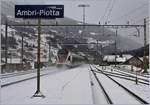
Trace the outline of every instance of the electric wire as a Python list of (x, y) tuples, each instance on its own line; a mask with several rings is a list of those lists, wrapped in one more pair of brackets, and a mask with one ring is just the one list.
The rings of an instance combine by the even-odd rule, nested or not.
[(100, 20), (104, 20), (102, 21), (104, 22), (105, 17), (108, 10), (111, 4), (111, 0), (108, 2), (108, 6), (107, 4), (104, 14), (100, 19)]
[(140, 11), (138, 10), (144, 7), (149, 5), (146, 3), (142, 5), (132, 10), (127, 13), (126, 13), (123, 15), (119, 16), (119, 17), (112, 20), (113, 22), (120, 21), (120, 18), (122, 21), (122, 18), (127, 17), (131, 15), (133, 15), (133, 13), (137, 12), (135, 11)]
[(113, 10), (114, 6), (116, 0), (113, 0), (112, 3), (111, 8), (110, 8), (107, 16), (106, 17), (106, 23), (108, 21), (109, 17), (111, 14)]

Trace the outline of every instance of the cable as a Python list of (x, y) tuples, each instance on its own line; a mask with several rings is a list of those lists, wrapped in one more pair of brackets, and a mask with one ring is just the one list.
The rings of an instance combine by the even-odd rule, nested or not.
[(146, 3), (136, 8), (125, 14), (111, 21), (115, 22), (123, 18), (124, 17), (126, 17), (132, 14), (133, 12), (134, 14), (136, 10), (137, 11), (145, 6), (148, 6), (148, 3)]
[(110, 9), (109, 10), (108, 14), (106, 18), (106, 23), (108, 20), (108, 19), (112, 12), (115, 2), (115, 0), (113, 0), (112, 3), (112, 5)]
[[(140, 37), (140, 35), (138, 36), (137, 34), (137, 30), (133, 32), (128, 34), (128, 36), (131, 36)], [(141, 30), (141, 28), (138, 29)]]
[(139, 19), (132, 24), (134, 24), (138, 23), (142, 21), (143, 21), (143, 23), (145, 18), (148, 23), (149, 21), (149, 16), (147, 16), (147, 17)]
[(111, 3), (111, 0), (108, 2), (108, 4), (105, 10), (104, 14), (100, 19), (100, 20), (104, 20), (106, 14), (108, 10)]

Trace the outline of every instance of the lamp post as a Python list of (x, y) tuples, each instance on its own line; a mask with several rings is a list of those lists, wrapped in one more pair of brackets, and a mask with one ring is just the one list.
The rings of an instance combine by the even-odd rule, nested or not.
[[(79, 4), (78, 7), (82, 7), (83, 9), (83, 25), (86, 25), (85, 24), (85, 9), (86, 7), (90, 7), (90, 5), (86, 4)], [(82, 34), (84, 31), (85, 27), (83, 26), (83, 31)]]
[(84, 4), (79, 4), (78, 7), (82, 7), (83, 9), (83, 26), (85, 23), (85, 9), (86, 7), (90, 7), (90, 5)]

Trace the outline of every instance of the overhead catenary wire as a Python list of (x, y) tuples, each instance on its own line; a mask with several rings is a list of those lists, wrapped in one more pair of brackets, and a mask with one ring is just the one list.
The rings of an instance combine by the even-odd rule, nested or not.
[(106, 17), (106, 20), (105, 21), (107, 22), (109, 18), (109, 17), (111, 14), (113, 10), (114, 6), (116, 0), (112, 0), (112, 4), (110, 8)]
[[(140, 18), (141, 19), (136, 20), (133, 24), (140, 23), (138, 22), (143, 22), (144, 18)], [(150, 20), (149, 21), (149, 16), (148, 16), (146, 17), (145, 18), (148, 23)]]
[[(149, 20), (149, 16), (147, 16), (149, 14), (145, 14), (146, 16), (143, 16), (143, 14), (145, 11), (146, 10), (142, 11), (140, 14), (133, 16), (135, 17), (129, 17), (132, 19), (128, 19), (128, 24), (132, 24), (136, 25), (135, 24), (140, 22), (141, 21), (142, 23), (145, 18), (147, 22)], [(137, 18), (138, 17), (139, 17), (141, 18)], [(142, 16), (143, 17), (141, 17), (141, 16)]]
[[(141, 24), (144, 20), (144, 18), (139, 18), (141, 19), (139, 19), (133, 23), (131, 24), (135, 24), (134, 25), (141, 22)], [(137, 35), (137, 31), (138, 30), (134, 31), (130, 33), (129, 32), (129, 36), (137, 36), (136, 33)], [(149, 21), (149, 16), (147, 17), (145, 17), (146, 21), (149, 22), (150, 20)], [(141, 29), (140, 27), (139, 31)], [(139, 37), (140, 37), (140, 36), (139, 35)]]
[(104, 21), (106, 14), (110, 6), (111, 2), (111, 0), (109, 0), (108, 5), (106, 7), (104, 14), (100, 19), (102, 21), (103, 20)]
[(148, 3), (146, 3), (142, 5), (126, 13), (125, 14), (118, 17), (112, 20), (112, 22), (116, 22), (117, 21), (122, 20), (122, 18), (132, 15), (134, 14), (132, 13), (136, 13), (135, 12), (140, 10), (138, 9), (142, 10), (140, 9), (144, 7), (144, 6), (148, 6)]

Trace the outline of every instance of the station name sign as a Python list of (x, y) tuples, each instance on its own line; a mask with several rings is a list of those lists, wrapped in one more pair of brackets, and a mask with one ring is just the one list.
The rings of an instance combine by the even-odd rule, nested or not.
[(48, 19), (63, 18), (64, 18), (64, 5), (15, 5), (15, 18), (19, 18), (32, 19), (37, 19), (41, 18), (41, 19), (43, 18)]

